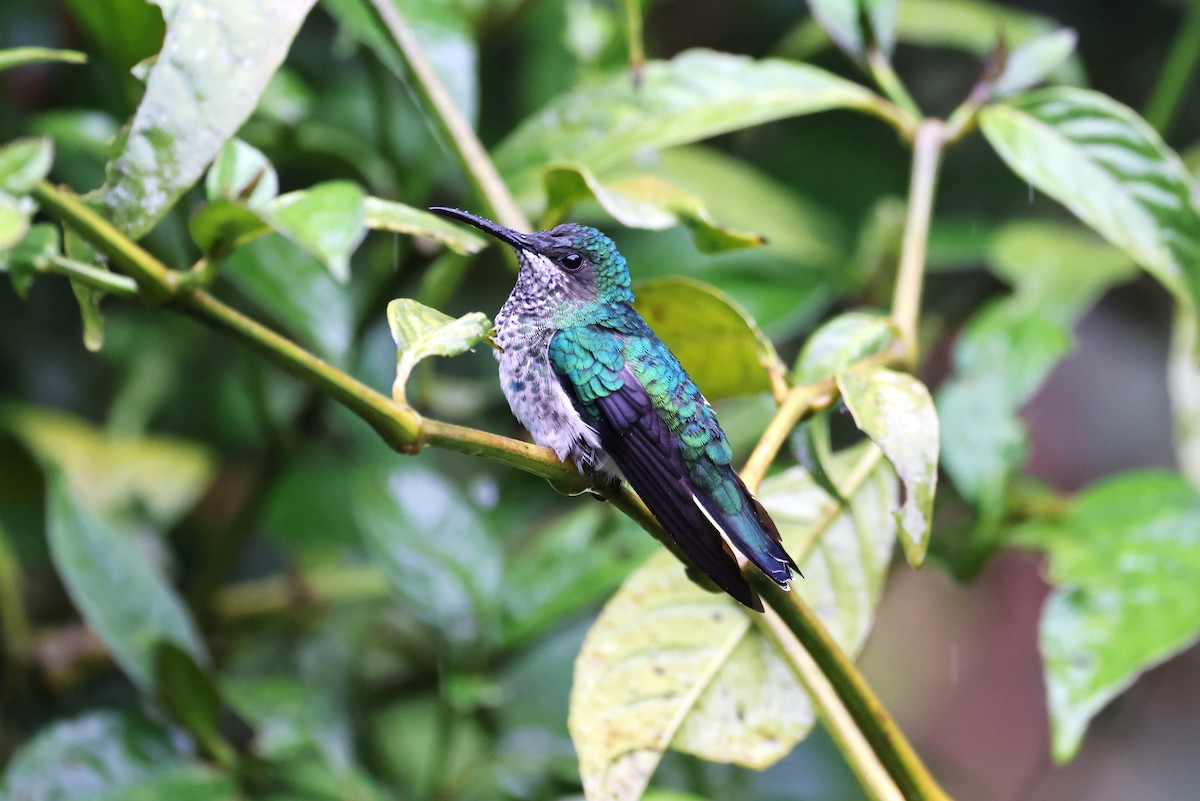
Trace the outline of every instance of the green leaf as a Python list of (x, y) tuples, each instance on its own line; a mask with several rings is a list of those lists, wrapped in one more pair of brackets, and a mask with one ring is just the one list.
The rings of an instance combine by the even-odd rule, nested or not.
[(350, 279), (349, 258), (365, 236), (364, 215), (365, 193), (359, 185), (348, 181), (331, 181), (277, 197), (267, 206), (266, 215), (276, 229), (322, 261), (338, 283), (345, 285)]
[[(651, 175), (702, 199), (714, 217), (733, 227), (760, 233), (768, 240), (754, 255), (776, 260), (785, 259), (808, 270), (836, 271), (843, 266), (849, 253), (851, 238), (838, 218), (825, 209), (795, 193), (792, 188), (748, 163), (709, 147), (690, 146), (671, 148), (637, 161), (636, 172), (613, 171), (600, 174), (604, 179), (617, 179), (639, 174)], [(726, 287), (727, 283), (709, 278), (710, 282)], [(779, 286), (767, 288), (778, 295)], [(684, 272), (686, 267), (677, 267), (673, 271)], [(755, 198), (753, 203), (746, 202), (746, 198)], [(716, 260), (704, 259), (710, 265)]]
[[(71, 288), (79, 306), (83, 328), (82, 337), (85, 348), (94, 354), (102, 349), (104, 342), (104, 322), (100, 304), (106, 293), (87, 284), (77, 281), (71, 281)], [(107, 262), (99, 253), (93, 245), (72, 229), (66, 228), (63, 243), (66, 256), (76, 261), (104, 270), (108, 270)]]
[(364, 474), (353, 510), (359, 529), (375, 558), (390, 578), (406, 612), (429, 629), (449, 649), (454, 658), (477, 653), (477, 649), (496, 636), (502, 560), (496, 541), (473, 505), (440, 475), (422, 467), (398, 467), (381, 479), (377, 472)]
[(452, 223), (441, 217), (399, 202), (372, 197), (367, 197), (364, 202), (364, 224), (370, 229), (426, 237), (437, 241), (456, 253), (466, 255), (478, 252), (489, 243), (485, 238), (464, 226)]
[(858, 427), (878, 445), (895, 469), (904, 487), (903, 502), (896, 513), (901, 545), (910, 564), (918, 568), (923, 562), (931, 531), (933, 503), (936, 490), (939, 443), (938, 417), (928, 390), (919, 380), (908, 374), (877, 367), (856, 367), (837, 374), (837, 382), (842, 398), (851, 412)]
[(231, 765), (235, 755), (221, 737), (220, 726), (222, 710), (220, 697), (212, 680), (189, 652), (168, 640), (159, 640), (153, 648), (153, 678), (155, 697), (168, 716), (193, 735), (207, 753), (217, 758), (221, 763)]
[(347, 290), (335, 282), (329, 271), (320, 261), (280, 234), (272, 234), (254, 239), (233, 251), (224, 264), (222, 274), (229, 277), (241, 290), (307, 344), (335, 363), (343, 365), (349, 357), (354, 327), (354, 311)]
[(538, 532), (532, 545), (515, 555), (505, 578), (504, 621), (506, 642), (519, 641), (543, 631), (586, 606), (607, 597), (633, 569), (645, 559), (654, 546), (654, 541), (626, 516), (607, 513), (598, 503), (578, 507)]
[(597, 173), (625, 162), (636, 153), (695, 141), (777, 119), (842, 107), (865, 109), (876, 100), (869, 90), (815, 67), (772, 59), (760, 60), (703, 50), (689, 50), (668, 61), (647, 61), (640, 86), (634, 87), (625, 75), (575, 89), (528, 118), (495, 151), (496, 164), (518, 198), (527, 200), (539, 194), (539, 179), (546, 163), (575, 162)]
[(1131, 276), (1134, 268), (1126, 255), (1082, 228), (1050, 221), (1017, 221), (1002, 225), (989, 242), (986, 255), (994, 273), (1014, 286), (1015, 294), (984, 306), (961, 332), (953, 353), (954, 373), (938, 390), (937, 403), (942, 429), (942, 463), (960, 492), (979, 507), (985, 518), (994, 520), (1001, 510), (1008, 483), (1026, 457), (1026, 436), (1017, 413), (1042, 384), (1051, 370), (1073, 347), (1072, 327), (1108, 287)]
[(189, 234), (208, 259), (222, 260), (240, 247), (259, 237), (271, 232), (271, 226), (260, 213), (241, 202), (230, 200), (214, 200), (200, 207), (188, 223)]
[(888, 315), (868, 312), (847, 312), (826, 323), (807, 340), (794, 366), (794, 381), (798, 384), (811, 384), (822, 380), (831, 379), (838, 373), (858, 361), (884, 352), (898, 340), (897, 332)]
[(232, 779), (203, 765), (192, 764), (159, 774), (142, 783), (110, 792), (94, 801), (161, 801), (166, 798), (175, 801), (241, 801), (244, 797)]
[(782, 384), (785, 368), (770, 341), (745, 311), (734, 299), (712, 286), (690, 278), (676, 277), (638, 282), (634, 307), (675, 354), (708, 400), (772, 391)]
[(30, 225), (31, 210), (23, 198), (19, 198), (4, 192), (0, 192), (0, 252), (14, 248), (28, 233)]
[(215, 0), (206, 4), (184, 3), (169, 16), (167, 36), (146, 80), (146, 92), (108, 168), (108, 177), (101, 193), (116, 225), (136, 238), (148, 232), (186, 190), (200, 178), (206, 166), (249, 117), (272, 74), (282, 62), (295, 35), (315, 0), (270, 0), (252, 5), (236, 0)]
[(1174, 445), (1181, 471), (1195, 487), (1200, 487), (1200, 352), (1197, 348), (1200, 332), (1196, 312), (1185, 307), (1176, 307), (1168, 363), (1168, 386), (1174, 425)]
[(1010, 47), (1018, 48), (1033, 39), (1053, 32), (1061, 27), (1053, 19), (998, 3), (984, 0), (903, 0), (899, 5), (897, 22), (898, 38), (903, 42), (932, 47), (950, 47), (983, 56), (994, 50), (1001, 36)]
[[(465, 4), (447, 3), (440, 0), (393, 0), (405, 20), (409, 24), (439, 77), (460, 110), (468, 120), (474, 121), (478, 113), (478, 52), (471, 27), (463, 15), (466, 10)], [(323, 0), (322, 6), (338, 21), (340, 31), (371, 49), (384, 65), (399, 79), (408, 82), (412, 80), (406, 61), (390, 33), (380, 20), (368, 0)]]
[(1200, 214), (1189, 204), (1190, 178), (1177, 155), (1166, 147), (1157, 133), (1132, 110), (1098, 93), (1080, 89), (1054, 88), (1027, 94), (1004, 104), (987, 107), (980, 114), (981, 128), (991, 144), (1017, 174), (1068, 207), (1077, 216), (1162, 282), (1181, 302), (1194, 305), (1200, 301)]
[(491, 321), (480, 312), (471, 312), (456, 319), (409, 298), (392, 300), (387, 306), (387, 320), (397, 349), (396, 364), (396, 376), (392, 391), (393, 400), (405, 403), (405, 389), (409, 375), (419, 362), (432, 356), (452, 357), (467, 351), (486, 337), (491, 327)]
[(78, 64), (86, 63), (87, 57), (85, 53), (73, 50), (55, 49), (39, 47), (19, 47), (0, 50), (0, 72), (16, 67), (47, 62), (58, 62)]
[(63, 413), (26, 406), (5, 406), (0, 411), (0, 425), (17, 436), (39, 461), (65, 477), (72, 496), (88, 509), (105, 518), (128, 515), (135, 510), (157, 527), (168, 527), (191, 508), (210, 481), (215, 468), (213, 456), (206, 448), (190, 442), (161, 437), (103, 431), (80, 419)]
[[(724, 595), (705, 592), (687, 579), (683, 565), (663, 550), (635, 572), (605, 606), (578, 655), (568, 723), (577, 752), (588, 799), (638, 799), (667, 746), (711, 761), (730, 762), (761, 769), (784, 757), (815, 722), (811, 704), (777, 647), (753, 622), (752, 614)], [(807, 578), (792, 586), (820, 616), (834, 638), (847, 653), (856, 655), (869, 630), (894, 545), (895, 522), (889, 510), (895, 503), (898, 486), (890, 469), (880, 459), (846, 512), (836, 515), (819, 540), (810, 538), (815, 522), (837, 504), (799, 467), (763, 481), (759, 496), (782, 532), (787, 549), (798, 556)], [(875, 447), (869, 444), (838, 455), (831, 466), (838, 481)]]
[(864, 59), (869, 48), (875, 44), (886, 54), (890, 53), (895, 43), (898, 0), (808, 0), (809, 10), (838, 46), (853, 58)]
[(186, 755), (168, 730), (137, 713), (105, 710), (89, 712), (70, 720), (56, 722), (41, 729), (33, 739), (14, 755), (5, 772), (0, 794), (13, 801), (92, 801), (109, 793), (120, 793), (186, 766)]
[(991, 92), (992, 97), (1005, 97), (1016, 94), (1041, 82), (1062, 66), (1073, 55), (1077, 41), (1077, 34), (1072, 29), (1061, 29), (1037, 37), (1017, 47), (1007, 56), (1004, 67)]
[(1141, 673), (1193, 644), (1200, 632), (1200, 596), (1194, 591), (1200, 579), (1200, 495), (1179, 476), (1161, 471), (1142, 471), (1102, 481), (1079, 495), (1058, 524), (1039, 523), (1017, 531), (1017, 541), (1049, 553), (1049, 579), (1055, 586), (1042, 611), (1039, 640), (1045, 663), (1053, 755), (1062, 762), (1076, 753), (1088, 722), (1106, 703), (1130, 685)]
[(48, 511), (47, 536), (53, 561), (76, 607), (122, 669), (144, 690), (152, 691), (154, 678), (154, 649), (161, 640), (175, 643), (198, 661), (209, 661), (198, 632), (180, 598), (138, 550), (131, 531), (118, 532), (74, 497), (63, 477), (53, 470), (47, 477)]
[[(65, 5), (69, 8), (73, 20), (77, 22), (86, 38), (107, 58), (114, 76), (129, 76), (129, 84), (133, 83), (131, 72), (140, 62), (153, 56), (162, 46), (167, 2), (163, 0), (153, 3), (142, 0), (66, 0)], [(164, 7), (162, 11), (154, 5)], [(132, 102), (136, 102), (135, 94)]]
[(719, 225), (700, 199), (656, 177), (643, 175), (602, 184), (587, 168), (577, 165), (560, 165), (548, 168), (544, 175), (547, 198), (547, 216), (553, 219), (565, 218), (574, 204), (593, 197), (610, 216), (627, 227), (660, 230), (684, 223), (690, 230), (700, 252), (711, 253), (763, 245), (766, 239), (759, 234), (730, 229)]
[(53, 164), (54, 154), (53, 142), (47, 138), (28, 138), (14, 141), (0, 149), (0, 191), (19, 196), (28, 194), (37, 183), (45, 178)]
[(239, 139), (231, 139), (222, 147), (207, 173), (205, 183), (206, 198), (210, 201), (223, 200), (240, 201), (251, 209), (262, 210), (278, 195), (278, 177), (274, 167), (262, 152)]
[(39, 223), (32, 226), (22, 240), (9, 253), (0, 253), (0, 271), (7, 271), (19, 296), (25, 299), (39, 271), (47, 264), (49, 257), (59, 254), (61, 247), (59, 229), (52, 224)]

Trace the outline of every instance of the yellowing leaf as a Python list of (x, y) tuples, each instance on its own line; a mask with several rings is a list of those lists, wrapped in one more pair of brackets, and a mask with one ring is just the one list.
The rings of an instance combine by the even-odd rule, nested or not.
[(656, 176), (638, 175), (603, 183), (584, 166), (569, 164), (550, 167), (544, 175), (547, 197), (547, 215), (554, 220), (566, 216), (575, 204), (591, 196), (616, 220), (627, 227), (659, 230), (682, 224), (689, 228), (700, 251), (710, 253), (762, 245), (767, 240), (760, 234), (731, 229), (718, 224), (706, 207), (702, 199)]
[[(753, 622), (752, 614), (723, 594), (707, 593), (688, 580), (683, 566), (666, 551), (656, 554), (632, 575), (607, 604), (588, 635), (576, 661), (569, 721), (588, 801), (636, 801), (668, 746), (710, 761), (731, 762), (762, 770), (782, 758), (810, 731), (815, 716), (809, 700), (773, 641)], [(777, 523), (789, 551), (798, 557), (806, 577), (793, 583), (847, 653), (856, 654), (868, 632), (894, 544), (896, 525), (890, 511), (896, 500), (897, 482), (881, 458), (860, 490), (814, 543), (811, 538), (816, 520), (838, 504), (799, 467), (764, 481), (759, 496)], [(876, 447), (869, 443), (835, 456), (831, 465), (838, 480)]]
[(209, 482), (214, 466), (212, 455), (203, 447), (189, 442), (154, 436), (110, 433), (67, 414), (29, 407), (11, 406), (0, 412), (0, 425), (12, 431), (40, 461), (52, 466), (64, 475), (72, 495), (88, 509), (103, 516), (124, 512), (131, 503), (143, 508), (157, 525), (168, 525), (191, 506)]
[(405, 402), (405, 388), (408, 377), (417, 363), (431, 356), (454, 356), (469, 350), (486, 336), (492, 325), (487, 317), (479, 312), (473, 312), (456, 319), (410, 299), (396, 299), (387, 306), (387, 316), (393, 339), (397, 347), (396, 377), (391, 395), (398, 402)]
[(674, 277), (638, 282), (634, 307), (675, 354), (709, 400), (772, 391), (781, 382), (785, 369), (772, 344), (747, 313), (734, 299), (712, 286), (690, 278)]
[(837, 380), (839, 389), (859, 428), (877, 444), (895, 468), (905, 488), (904, 500), (897, 514), (902, 546), (908, 560), (915, 568), (923, 562), (931, 529), (933, 501), (936, 489), (939, 446), (938, 418), (932, 399), (924, 385), (911, 375), (877, 367), (857, 367), (838, 373)]

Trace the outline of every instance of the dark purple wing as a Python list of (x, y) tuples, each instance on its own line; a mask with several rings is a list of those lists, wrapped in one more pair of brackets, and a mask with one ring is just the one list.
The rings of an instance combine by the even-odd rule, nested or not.
[[(623, 371), (624, 383), (621, 388), (592, 400), (589, 419), (596, 425), (604, 449), (667, 532), (699, 569), (735, 599), (752, 609), (764, 611), (761, 602), (739, 570), (737, 563), (716, 527), (697, 501), (697, 494), (666, 422), (656, 412), (648, 394), (627, 367)], [(567, 378), (559, 377), (570, 397), (578, 397)]]

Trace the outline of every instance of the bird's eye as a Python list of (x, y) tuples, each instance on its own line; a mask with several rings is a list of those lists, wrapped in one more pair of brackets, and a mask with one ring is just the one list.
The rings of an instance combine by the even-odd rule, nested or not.
[(569, 252), (560, 258), (559, 263), (563, 268), (569, 271), (576, 271), (583, 265), (583, 258), (579, 253), (573, 252)]

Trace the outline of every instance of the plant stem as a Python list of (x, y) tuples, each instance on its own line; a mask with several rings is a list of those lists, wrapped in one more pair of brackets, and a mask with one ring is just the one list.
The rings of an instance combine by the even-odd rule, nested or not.
[(921, 119), (921, 112), (903, 83), (895, 72), (887, 56), (877, 47), (872, 46), (867, 53), (867, 63), (870, 71), (877, 84), (889, 99), (902, 111), (913, 118)]
[(831, 380), (814, 384), (795, 387), (789, 390), (779, 408), (763, 433), (740, 473), (741, 478), (751, 493), (756, 492), (766, 472), (794, 428), (819, 399), (836, 391)]
[(839, 695), (833, 683), (823, 672), (819, 663), (799, 641), (783, 617), (771, 605), (757, 622), (779, 645), (797, 679), (805, 689), (831, 737), (847, 757), (846, 762), (872, 801), (907, 801), (884, 765), (878, 758), (869, 739), (861, 729)]
[(371, 0), (372, 7), (391, 35), (414, 79), (410, 83), (428, 110), (490, 216), (504, 226), (522, 231), (530, 230), (529, 222), (519, 208), (476, 135), (472, 127), (462, 114), (426, 55), (415, 34), (398, 11), (393, 0)]
[(748, 577), (755, 588), (770, 605), (788, 631), (798, 639), (828, 681), (853, 720), (853, 728), (863, 736), (907, 801), (948, 801), (948, 797), (928, 772), (911, 746), (866, 682), (798, 593), (784, 591), (765, 575), (757, 571), (750, 571)]
[(925, 269), (927, 244), (940, 157), (945, 144), (946, 126), (941, 120), (927, 119), (918, 127), (914, 142), (914, 151), (906, 220), (892, 306), (892, 316), (900, 334), (905, 363), (910, 367), (916, 364), (919, 356), (917, 331)]
[(58, 254), (49, 254), (44, 261), (44, 271), (62, 276), (121, 297), (132, 298), (139, 296), (139, 287), (136, 281), (132, 278), (67, 258)]
[(621, 4), (623, 8), (626, 38), (630, 69), (634, 77), (635, 85), (639, 80), (645, 61), (645, 54), (643, 36), (642, 15), (640, 5), (640, 0), (622, 0)]
[(66, 221), (100, 251), (109, 257), (137, 282), (142, 297), (152, 303), (164, 303), (174, 294), (179, 277), (91, 208), (76, 195), (41, 181), (29, 193), (45, 210)]
[(1156, 82), (1154, 90), (1146, 106), (1145, 115), (1148, 122), (1164, 136), (1171, 125), (1200, 56), (1200, 3), (1193, 2), (1187, 12), (1187, 16), (1174, 41)]

